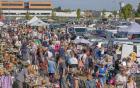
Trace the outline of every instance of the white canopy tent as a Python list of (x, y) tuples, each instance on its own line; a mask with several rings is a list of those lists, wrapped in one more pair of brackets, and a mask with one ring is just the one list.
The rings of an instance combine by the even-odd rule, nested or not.
[(79, 43), (88, 44), (92, 44), (89, 40), (83, 39), (76, 39), (75, 38), (74, 43), (78, 44)]
[(39, 20), (41, 20), (35, 16), (34, 17), (26, 23), (29, 25)]
[(0, 27), (4, 25), (4, 23), (2, 22), (0, 22)]
[(44, 22), (40, 19), (35, 16), (31, 19), (31, 20), (27, 22), (28, 25), (35, 26), (48, 26), (49, 24)]
[(32, 26), (48, 26), (49, 24), (44, 22), (40, 20), (36, 21), (35, 22), (30, 25)]

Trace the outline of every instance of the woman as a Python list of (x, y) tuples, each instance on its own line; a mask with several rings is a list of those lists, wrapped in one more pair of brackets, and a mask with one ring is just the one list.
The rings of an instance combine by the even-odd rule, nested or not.
[(71, 56), (68, 61), (69, 67), (70, 68), (71, 68), (75, 71), (77, 69), (78, 65), (78, 61), (75, 54), (73, 52), (69, 53), (71, 54)]
[(136, 86), (136, 82), (134, 80), (133, 76), (131, 74), (128, 78), (127, 84), (127, 88), (138, 88)]
[(37, 59), (39, 63), (45, 62), (44, 61), (43, 50), (40, 46), (37, 50)]

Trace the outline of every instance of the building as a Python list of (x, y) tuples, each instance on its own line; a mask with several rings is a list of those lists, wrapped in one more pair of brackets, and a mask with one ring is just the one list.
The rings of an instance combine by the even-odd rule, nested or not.
[(104, 12), (101, 12), (101, 16), (107, 18), (114, 17), (113, 13), (108, 11)]
[(28, 2), (24, 2), (24, 0), (0, 0), (0, 9), (3, 15), (6, 16), (11, 16), (9, 17), (13, 16), (11, 17), (17, 16), (15, 17), (20, 16), (25, 16), (26, 14), (27, 13), (28, 13), (32, 16), (51, 16), (52, 10), (52, 4), (50, 0), (46, 0), (42, 1), (38, 0), (40, 1), (36, 0), (29, 0)]

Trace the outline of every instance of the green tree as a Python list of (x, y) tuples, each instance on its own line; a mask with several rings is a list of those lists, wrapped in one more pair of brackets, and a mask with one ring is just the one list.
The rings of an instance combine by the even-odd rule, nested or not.
[(105, 18), (105, 14), (106, 10), (104, 8), (102, 11), (102, 18)]
[(28, 11), (25, 15), (25, 19), (28, 20), (32, 19), (31, 18), (30, 13)]
[(2, 19), (3, 13), (1, 9), (0, 10), (0, 19)]
[(137, 9), (137, 12), (136, 10), (135, 15), (136, 17), (140, 17), (140, 2)]
[(133, 17), (132, 16), (132, 5), (130, 4), (128, 4), (124, 6), (121, 10), (121, 16), (125, 19)]
[(69, 9), (64, 9), (63, 12), (71, 12), (73, 10)]
[(52, 10), (59, 12), (63, 10), (62, 9), (61, 6), (57, 7)]
[(108, 17), (108, 18), (112, 18), (113, 16), (110, 14)]
[(76, 13), (77, 15), (77, 19), (79, 20), (81, 16), (81, 10), (79, 9), (78, 8)]
[(55, 19), (56, 15), (54, 10), (52, 10), (51, 18), (54, 19)]
[(137, 13), (139, 13), (140, 15), (140, 2), (137, 9)]
[(113, 14), (116, 19), (117, 13), (117, 11), (113, 11)]

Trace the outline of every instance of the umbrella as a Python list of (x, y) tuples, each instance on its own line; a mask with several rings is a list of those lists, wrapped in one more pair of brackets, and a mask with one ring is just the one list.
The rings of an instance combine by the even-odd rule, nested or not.
[(76, 39), (75, 38), (74, 43), (78, 44), (79, 43), (87, 44), (91, 44), (92, 43), (88, 41), (90, 40), (82, 39)]
[(125, 32), (129, 34), (140, 34), (140, 25), (138, 23), (134, 22), (132, 22), (131, 25), (125, 28), (121, 28), (117, 31), (121, 32)]

